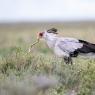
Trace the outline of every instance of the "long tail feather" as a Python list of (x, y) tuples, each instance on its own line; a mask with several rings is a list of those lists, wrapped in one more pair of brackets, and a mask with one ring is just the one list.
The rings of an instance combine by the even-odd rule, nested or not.
[(88, 53), (92, 52), (95, 53), (95, 44), (82, 40), (79, 40), (80, 43), (83, 43), (83, 47), (80, 49), (78, 50), (83, 53)]

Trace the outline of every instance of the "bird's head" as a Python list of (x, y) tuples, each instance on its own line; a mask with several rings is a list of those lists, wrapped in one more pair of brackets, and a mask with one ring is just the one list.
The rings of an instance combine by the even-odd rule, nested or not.
[(38, 33), (38, 37), (37, 38), (39, 39), (44, 38), (48, 35), (54, 34), (54, 35), (58, 34), (57, 29), (53, 28), (52, 28), (50, 29), (49, 29), (44, 32), (40, 32)]

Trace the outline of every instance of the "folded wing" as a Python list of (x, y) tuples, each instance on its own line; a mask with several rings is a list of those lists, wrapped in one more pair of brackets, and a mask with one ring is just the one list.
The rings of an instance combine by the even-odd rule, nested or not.
[(65, 52), (69, 54), (82, 47), (84, 45), (77, 40), (72, 38), (67, 39), (69, 38), (66, 39), (62, 39), (57, 43), (59, 44), (57, 44), (60, 49)]

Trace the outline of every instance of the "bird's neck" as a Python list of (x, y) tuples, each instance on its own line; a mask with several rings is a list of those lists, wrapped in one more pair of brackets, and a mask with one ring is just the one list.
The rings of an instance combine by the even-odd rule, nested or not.
[(49, 47), (49, 48), (53, 48), (55, 45), (57, 38), (58, 38), (57, 35), (53, 34), (49, 34), (45, 36), (45, 40), (47, 44)]

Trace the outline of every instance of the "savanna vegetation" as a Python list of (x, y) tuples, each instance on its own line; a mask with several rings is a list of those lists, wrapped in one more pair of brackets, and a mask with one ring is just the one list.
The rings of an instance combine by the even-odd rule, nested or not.
[(86, 57), (78, 56), (80, 57), (74, 59), (74, 65), (66, 65), (62, 59), (58, 58), (56, 58), (51, 50), (49, 50), (45, 43), (42, 41), (31, 49), (31, 53), (28, 52), (28, 49), (33, 42), (36, 41), (37, 32), (44, 31), (44, 29), (49, 29), (47, 28), (55, 27), (59, 29), (59, 35), (73, 37), (89, 41), (95, 43), (95, 24), (93, 23), (83, 23), (75, 24), (77, 23), (54, 24), (50, 24), (46, 23), (48, 24), (20, 24), (0, 25), (0, 95), (95, 95), (95, 58), (89, 57), (91, 56)]

